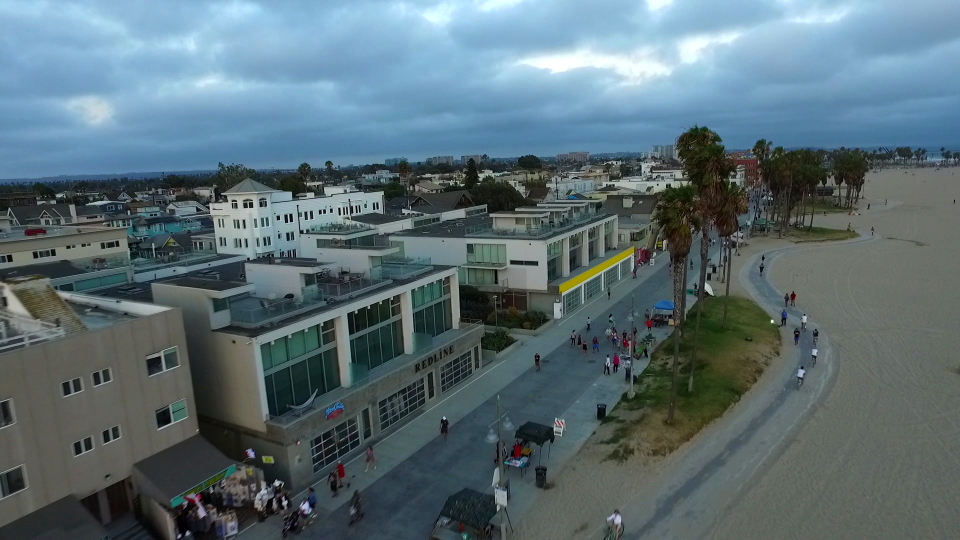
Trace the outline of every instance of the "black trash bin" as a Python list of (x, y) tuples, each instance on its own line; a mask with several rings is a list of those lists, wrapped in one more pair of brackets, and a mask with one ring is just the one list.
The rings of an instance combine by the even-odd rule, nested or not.
[(715, 264), (711, 264), (710, 267), (711, 273), (717, 273), (717, 265)]
[(606, 414), (606, 404), (602, 403), (598, 403), (597, 406), (597, 418), (598, 420), (602, 420), (605, 418)]
[(536, 488), (545, 488), (547, 468), (543, 466), (538, 466), (535, 468), (536, 476)]

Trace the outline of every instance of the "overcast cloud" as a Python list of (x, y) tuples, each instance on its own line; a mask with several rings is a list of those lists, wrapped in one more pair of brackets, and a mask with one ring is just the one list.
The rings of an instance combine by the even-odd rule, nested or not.
[(162, 2), (106, 1), (0, 0), (0, 178), (86, 173), (211, 169), (221, 160), (257, 167), (293, 167), (302, 162), (366, 163), (403, 155), (418, 161), (433, 154), (548, 155), (568, 151), (639, 151), (670, 142), (684, 129), (696, 123), (718, 130), (729, 147), (749, 147), (761, 136), (785, 146), (924, 145), (932, 149), (959, 143), (960, 87), (960, 1), (952, 0), (515, 0), (305, 0), (240, 1), (166, 0)]

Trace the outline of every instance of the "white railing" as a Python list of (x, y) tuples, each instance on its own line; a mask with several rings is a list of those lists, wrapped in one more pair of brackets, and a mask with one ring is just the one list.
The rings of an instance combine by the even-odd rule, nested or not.
[(65, 330), (61, 327), (42, 321), (24, 317), (5, 311), (0, 311), (0, 353), (15, 349), (24, 348), (34, 344), (40, 343), (60, 338), (65, 335)]

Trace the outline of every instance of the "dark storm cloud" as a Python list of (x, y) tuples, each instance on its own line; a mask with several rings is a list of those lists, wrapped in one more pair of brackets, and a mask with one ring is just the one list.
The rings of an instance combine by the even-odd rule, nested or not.
[(641, 150), (670, 140), (695, 122), (718, 130), (730, 147), (746, 147), (762, 136), (784, 145), (857, 145), (900, 144), (940, 146), (959, 141), (949, 120), (960, 116), (960, 2), (916, 0), (907, 5), (889, 0), (607, 0), (285, 0), (276, 2), (168, 0), (160, 4), (101, 0), (32, 2), (0, 1), (0, 178), (69, 173), (213, 168), (219, 160), (263, 167), (289, 167), (304, 161), (372, 161), (399, 154), (419, 159), (428, 155), (478, 153), (494, 155), (545, 154), (574, 150)]

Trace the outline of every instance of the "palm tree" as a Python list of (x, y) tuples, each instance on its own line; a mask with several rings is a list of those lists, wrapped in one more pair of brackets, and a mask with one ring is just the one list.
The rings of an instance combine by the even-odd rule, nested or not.
[(671, 395), (666, 422), (673, 425), (676, 401), (677, 381), (679, 369), (679, 352), (684, 320), (682, 305), (685, 294), (684, 271), (692, 242), (692, 224), (697, 213), (695, 189), (691, 186), (688, 185), (676, 188), (669, 187), (662, 193), (652, 219), (659, 227), (668, 244), (673, 271), (674, 321), (675, 321), (674, 344), (674, 355), (672, 368)]
[(332, 178), (334, 173), (334, 165), (332, 161), (328, 160), (325, 163), (326, 172), (328, 176), (328, 177)]
[[(735, 233), (739, 231), (739, 216), (748, 210), (747, 194), (744, 189), (727, 181), (718, 191), (713, 219), (719, 236), (728, 240)], [(730, 276), (732, 272), (732, 242), (727, 242), (727, 252), (724, 270), (726, 274), (726, 289), (722, 324), (722, 328), (726, 328), (729, 292), (730, 288)]]
[(297, 173), (301, 180), (305, 183), (310, 181), (312, 173), (312, 168), (308, 163), (304, 162), (297, 168)]

